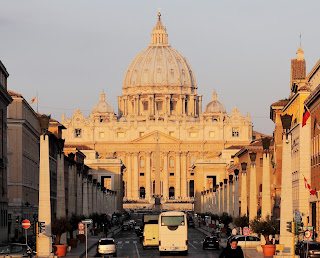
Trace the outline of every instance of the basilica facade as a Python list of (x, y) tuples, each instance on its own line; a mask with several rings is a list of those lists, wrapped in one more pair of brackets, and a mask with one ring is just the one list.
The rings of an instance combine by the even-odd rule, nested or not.
[[(213, 92), (212, 101), (206, 105), (202, 112), (202, 96), (197, 93), (197, 83), (191, 66), (183, 55), (173, 48), (168, 42), (168, 34), (161, 20), (161, 16), (159, 12), (156, 25), (153, 29), (149, 46), (137, 55), (132, 61), (125, 74), (122, 89), (122, 95), (118, 96), (118, 109), (116, 113), (111, 105), (107, 102), (105, 93), (101, 94), (99, 102), (94, 106), (90, 115), (86, 118), (78, 108), (70, 118), (62, 117), (62, 124), (67, 128), (63, 133), (66, 143), (84, 151), (88, 164), (95, 169), (94, 173), (97, 179), (108, 189), (121, 192), (124, 202), (136, 202), (153, 203), (154, 194), (160, 194), (163, 203), (186, 202), (192, 203), (196, 202), (195, 208), (199, 207), (201, 200), (201, 191), (208, 190), (213, 187), (227, 177), (227, 168), (232, 162), (232, 155), (252, 141), (252, 123), (249, 114), (244, 117), (236, 107), (228, 115), (225, 108), (218, 100), (217, 92)], [(115, 162), (124, 165), (125, 170), (112, 170), (108, 164)]]

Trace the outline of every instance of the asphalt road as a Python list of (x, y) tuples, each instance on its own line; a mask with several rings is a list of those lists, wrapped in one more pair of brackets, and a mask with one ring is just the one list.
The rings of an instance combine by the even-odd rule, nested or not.
[[(159, 253), (158, 248), (143, 249), (139, 239), (133, 229), (127, 231), (120, 231), (114, 238), (117, 245), (117, 253), (118, 257), (128, 257), (132, 258), (149, 257), (160, 257)], [(205, 236), (203, 233), (193, 228), (188, 228), (188, 235), (189, 243), (188, 247), (189, 251), (188, 253), (188, 257), (195, 257), (199, 258), (206, 257), (219, 257), (219, 255), (222, 250), (217, 250), (213, 249), (207, 250), (203, 250), (202, 245), (202, 241)], [(89, 257), (98, 256), (96, 252), (96, 248), (93, 248), (88, 254)], [(165, 257), (185, 257), (178, 254), (172, 253)]]

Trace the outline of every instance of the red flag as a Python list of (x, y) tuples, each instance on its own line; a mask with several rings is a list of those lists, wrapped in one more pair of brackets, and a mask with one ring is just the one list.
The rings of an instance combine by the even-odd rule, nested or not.
[(302, 127), (305, 126), (307, 121), (310, 116), (310, 113), (306, 107), (304, 107), (303, 117), (302, 126)]
[(36, 96), (28, 103), (31, 104), (37, 101), (37, 96)]
[(305, 177), (304, 176), (305, 189), (306, 187), (309, 191), (311, 195), (315, 195), (316, 193), (316, 191), (312, 189), (310, 185), (308, 183)]

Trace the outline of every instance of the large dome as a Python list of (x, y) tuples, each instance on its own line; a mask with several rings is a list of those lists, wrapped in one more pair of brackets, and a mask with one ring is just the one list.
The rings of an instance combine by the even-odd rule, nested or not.
[(152, 32), (151, 39), (151, 44), (137, 55), (133, 60), (129, 66), (124, 77), (123, 88), (142, 86), (181, 86), (185, 87), (196, 88), (196, 83), (194, 75), (190, 65), (187, 61), (186, 58), (168, 44), (168, 36), (166, 32), (166, 28), (163, 26), (160, 18), (161, 14), (159, 13), (158, 21)]

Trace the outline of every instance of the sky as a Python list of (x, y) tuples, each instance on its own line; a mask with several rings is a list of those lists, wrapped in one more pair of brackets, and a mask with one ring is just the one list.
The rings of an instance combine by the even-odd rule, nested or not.
[(35, 110), (38, 104), (40, 113), (51, 114), (52, 118), (61, 121), (61, 116), (64, 112), (67, 118), (72, 116), (75, 109), (80, 109), (86, 117), (90, 114), (102, 91), (106, 93), (107, 100), (117, 113), (117, 96), (121, 95), (123, 79), (127, 68), (133, 59), (137, 55), (150, 44), (150, 36), (157, 19), (158, 8), (161, 8), (162, 22), (167, 29), (169, 44), (187, 58), (194, 72), (198, 88), (198, 94), (203, 95), (202, 111), (211, 100), (212, 94), (215, 89), (219, 100), (230, 113), (236, 106), (245, 117), (249, 111), (254, 126), (254, 130), (271, 135), (275, 125), (269, 118), (270, 104), (290, 96), (290, 71), (291, 59), (296, 58), (296, 52), (300, 44), (300, 35), (307, 65), (308, 73), (320, 58), (320, 35), (318, 25), (320, 0), (299, 1), (295, 0), (241, 0), (218, 1), (214, 0), (119, 0), (115, 1), (107, 0), (58, 0), (54, 1), (40, 0), (0, 0), (0, 59), (9, 72), (8, 89), (20, 93), (28, 102), (38, 94), (38, 103), (31, 104)]

